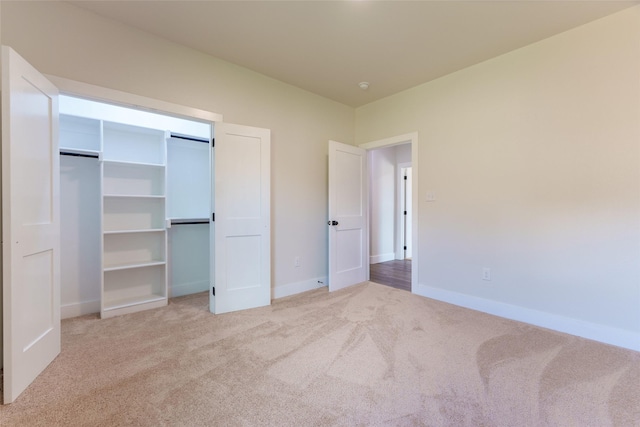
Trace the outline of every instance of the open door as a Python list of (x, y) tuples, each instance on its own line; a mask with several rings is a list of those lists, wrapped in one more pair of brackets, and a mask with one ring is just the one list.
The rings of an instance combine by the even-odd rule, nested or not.
[(60, 352), (60, 281), (59, 258), (60, 236), (59, 199), (58, 106), (57, 89), (13, 50), (2, 46), (2, 251), (4, 403), (12, 403)]
[(329, 245), (329, 291), (334, 291), (368, 280), (368, 237), (367, 214), (368, 199), (366, 174), (367, 172), (366, 153), (364, 149), (334, 141), (329, 141)]
[(269, 305), (271, 300), (270, 259), (270, 130), (217, 122), (214, 127), (215, 137), (214, 171), (215, 241), (215, 284), (211, 294), (214, 310), (218, 314)]

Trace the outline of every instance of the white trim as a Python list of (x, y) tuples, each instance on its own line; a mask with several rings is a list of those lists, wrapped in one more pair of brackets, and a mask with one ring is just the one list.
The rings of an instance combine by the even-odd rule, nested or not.
[[(418, 239), (418, 210), (419, 204), (418, 195), (419, 183), (418, 152), (419, 144), (417, 131), (401, 135), (361, 144), (358, 147), (369, 150), (403, 144), (408, 142), (411, 143), (412, 191), (412, 259), (419, 260), (418, 253), (419, 248)], [(418, 284), (418, 278), (419, 262), (414, 262), (412, 266), (411, 278), (412, 290), (415, 294)]]
[(404, 241), (404, 216), (402, 213), (404, 210), (404, 187), (406, 184), (403, 178), (402, 169), (411, 168), (413, 163), (409, 162), (403, 162), (396, 165), (396, 179), (397, 183), (396, 188), (397, 200), (395, 212), (397, 213), (396, 220), (395, 259), (398, 260), (405, 260)]
[(61, 306), (61, 319), (64, 319), (76, 317), (88, 314), (96, 314), (100, 312), (100, 300), (98, 300), (79, 302), (69, 304)]
[[(416, 141), (417, 143), (418, 136), (418, 132), (413, 132), (405, 134), (365, 143), (358, 145), (358, 147), (369, 150), (403, 144), (404, 143)], [(412, 155), (412, 161), (414, 160)]]
[(51, 75), (44, 75), (63, 93), (69, 95), (73, 95), (107, 103), (116, 103), (119, 105), (192, 119), (201, 120), (211, 122), (223, 121), (223, 116), (219, 114), (155, 99), (85, 83)]
[(325, 276), (294, 283), (291, 283), (274, 287), (272, 291), (273, 299), (277, 299), (297, 294), (311, 290), (327, 286), (327, 278), (328, 277)]
[(613, 345), (633, 350), (640, 351), (640, 333), (601, 325), (580, 320), (557, 315), (481, 298), (419, 284), (417, 289), (413, 289), (414, 293), (429, 298), (505, 318), (518, 321), (545, 328)]
[(391, 261), (395, 259), (395, 253), (388, 253), (386, 254), (374, 255), (370, 256), (370, 264), (374, 264), (384, 262)]
[(209, 287), (209, 281), (196, 281), (194, 282), (183, 283), (171, 285), (169, 288), (169, 298), (172, 298), (197, 293), (204, 292), (208, 291)]

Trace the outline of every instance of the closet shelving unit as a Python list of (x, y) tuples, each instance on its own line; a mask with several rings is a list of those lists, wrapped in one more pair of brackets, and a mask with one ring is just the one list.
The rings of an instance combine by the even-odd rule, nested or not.
[(98, 120), (62, 114), (60, 114), (59, 121), (59, 141), (61, 153), (77, 156), (99, 158), (101, 143), (101, 122)]
[(102, 265), (103, 269), (102, 280), (101, 318), (167, 305), (167, 240), (166, 219), (166, 135), (163, 131), (103, 121), (102, 126), (101, 168), (102, 184)]
[[(193, 136), (159, 129), (170, 128), (171, 124), (161, 120), (152, 123), (155, 128), (140, 126), (129, 117), (124, 118), (128, 124), (96, 116), (103, 115), (92, 112), (92, 117), (60, 114), (60, 152), (65, 156), (67, 188), (71, 205), (69, 211), (77, 221), (69, 228), (71, 233), (66, 265), (74, 270), (67, 275), (70, 289), (81, 298), (85, 295), (94, 300), (102, 318), (165, 306), (169, 297), (206, 291), (211, 288), (213, 269), (210, 247), (214, 231), (211, 222), (212, 155), (210, 139), (203, 136), (203, 128), (175, 126), (193, 132)], [(73, 160), (66, 156), (90, 157), (95, 161)]]
[(61, 153), (66, 155), (98, 158), (100, 162), (101, 201), (100, 218), (96, 218), (97, 225), (101, 230), (101, 317), (105, 318), (150, 308), (160, 307), (167, 304), (167, 241), (166, 210), (166, 135), (164, 131), (105, 121), (62, 114), (60, 118), (60, 139)]

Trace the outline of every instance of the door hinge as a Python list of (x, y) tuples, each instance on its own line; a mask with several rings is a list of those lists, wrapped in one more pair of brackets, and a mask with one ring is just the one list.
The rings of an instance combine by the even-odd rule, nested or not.
[(215, 296), (215, 287), (212, 287), (212, 296)]
[(407, 215), (407, 211), (405, 209), (404, 214), (405, 215)]
[(215, 222), (215, 213), (212, 213), (212, 222)]
[(407, 175), (405, 175), (404, 178), (404, 180), (407, 180)]
[(215, 147), (215, 138), (212, 138), (211, 141), (211, 147)]
[(404, 250), (406, 251), (407, 250), (407, 246), (404, 246)]

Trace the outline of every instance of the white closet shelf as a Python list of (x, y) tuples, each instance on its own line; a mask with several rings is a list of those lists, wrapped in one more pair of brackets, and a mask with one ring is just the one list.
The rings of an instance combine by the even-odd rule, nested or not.
[(100, 151), (96, 150), (85, 149), (73, 148), (69, 148), (61, 146), (60, 147), (59, 149), (61, 153), (66, 153), (82, 155), (96, 156), (100, 156)]
[(140, 195), (118, 194), (104, 194), (103, 197), (106, 198), (135, 198), (156, 199), (163, 199), (167, 197), (163, 195), (144, 195), (140, 194)]
[(103, 163), (109, 164), (120, 165), (132, 166), (143, 167), (149, 167), (164, 168), (166, 164), (156, 163), (148, 163), (129, 161), (114, 160), (106, 159), (103, 158)]
[(108, 235), (118, 234), (137, 233), (150, 233), (163, 232), (166, 230), (163, 228), (155, 228), (153, 229), (145, 229), (123, 230), (112, 230), (104, 231), (103, 234)]
[(126, 309), (144, 304), (151, 304), (154, 306), (149, 308), (161, 307), (166, 305), (167, 301), (165, 296), (153, 294), (148, 295), (125, 298), (106, 301), (104, 306), (105, 318), (122, 314), (126, 314), (137, 310), (128, 310)]
[(167, 261), (157, 260), (153, 260), (155, 261), (141, 262), (127, 263), (123, 263), (115, 265), (108, 265), (104, 267), (104, 272), (113, 271), (124, 270), (137, 268), (152, 267), (152, 266), (165, 265)]

